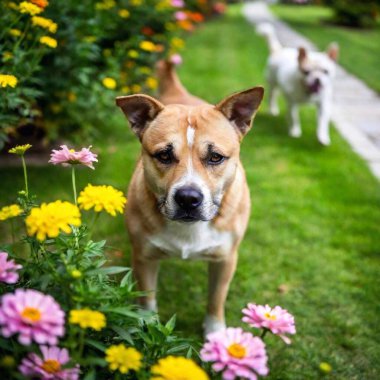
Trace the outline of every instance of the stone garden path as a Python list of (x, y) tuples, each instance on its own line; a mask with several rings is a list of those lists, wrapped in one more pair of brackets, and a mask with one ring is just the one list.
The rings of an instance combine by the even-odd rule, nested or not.
[[(356, 153), (360, 155), (366, 162), (375, 176), (380, 180), (380, 97), (360, 80), (343, 69), (339, 65), (335, 82), (334, 95), (334, 103), (332, 120), (336, 128), (340, 133), (348, 142)], [(315, 46), (307, 39), (292, 29), (286, 24), (275, 17), (264, 2), (258, 1), (246, 3), (243, 9), (244, 16), (252, 23), (255, 24), (266, 21), (272, 23), (282, 44), (286, 46), (299, 48), (301, 46), (314, 50), (316, 50)]]

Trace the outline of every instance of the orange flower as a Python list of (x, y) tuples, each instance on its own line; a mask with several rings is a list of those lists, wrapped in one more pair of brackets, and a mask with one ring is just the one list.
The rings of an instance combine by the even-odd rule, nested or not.
[(32, 3), (38, 6), (43, 9), (47, 7), (49, 4), (50, 3), (46, 0), (28, 0)]
[(147, 36), (151, 36), (155, 34), (154, 30), (152, 28), (148, 27), (143, 27), (141, 30), (142, 34), (146, 35)]
[(184, 30), (189, 31), (195, 30), (193, 25), (190, 21), (186, 20), (181, 20), (183, 21), (177, 21), (177, 25)]
[(204, 21), (204, 17), (201, 13), (197, 12), (188, 12), (188, 16), (190, 19), (191, 20), (195, 22), (199, 23), (203, 21)]

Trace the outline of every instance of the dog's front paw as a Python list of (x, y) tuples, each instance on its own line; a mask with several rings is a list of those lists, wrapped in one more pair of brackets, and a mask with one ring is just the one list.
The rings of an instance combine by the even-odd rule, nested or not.
[(331, 144), (331, 141), (329, 136), (327, 135), (318, 135), (318, 140), (322, 145), (327, 146)]
[(225, 322), (220, 320), (214, 316), (210, 315), (206, 315), (203, 326), (204, 328), (204, 335), (206, 338), (208, 334), (217, 331), (224, 329), (226, 326)]
[(300, 127), (296, 126), (292, 127), (289, 131), (289, 135), (294, 138), (297, 138), (301, 137), (302, 133), (302, 131)]

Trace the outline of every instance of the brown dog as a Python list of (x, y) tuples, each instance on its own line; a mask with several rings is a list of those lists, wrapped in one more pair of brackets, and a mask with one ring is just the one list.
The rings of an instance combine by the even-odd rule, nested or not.
[(238, 247), (244, 235), (250, 212), (250, 198), (244, 170), (239, 158), (241, 140), (251, 127), (251, 121), (263, 98), (263, 87), (257, 87), (231, 95), (216, 105), (210, 105), (188, 93), (179, 80), (171, 64), (167, 62), (160, 62), (158, 66), (158, 76), (160, 80), (160, 101), (146, 95), (136, 95), (117, 97), (116, 102), (128, 119), (131, 127), (140, 140), (142, 147), (142, 153), (129, 187), (127, 213), (127, 225), (132, 247), (132, 265), (140, 290), (150, 292), (142, 301), (145, 308), (156, 310), (155, 290), (160, 259), (175, 257), (186, 259), (201, 259), (209, 261), (209, 286), (208, 307), (205, 325), (205, 334), (224, 327), (224, 306), (230, 282), (236, 269)]

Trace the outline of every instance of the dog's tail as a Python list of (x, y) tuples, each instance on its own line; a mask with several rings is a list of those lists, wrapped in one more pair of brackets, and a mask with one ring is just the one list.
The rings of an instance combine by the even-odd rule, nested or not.
[(275, 29), (272, 24), (265, 22), (266, 23), (261, 23), (257, 25), (256, 29), (257, 33), (265, 37), (266, 39), (271, 53), (273, 53), (282, 49), (282, 46), (276, 34)]
[(159, 95), (160, 97), (164, 96), (168, 93), (178, 93), (182, 94), (187, 92), (180, 80), (176, 72), (175, 67), (181, 63), (179, 60), (177, 61), (171, 58), (166, 60), (161, 60), (156, 63), (156, 73), (159, 83)]

